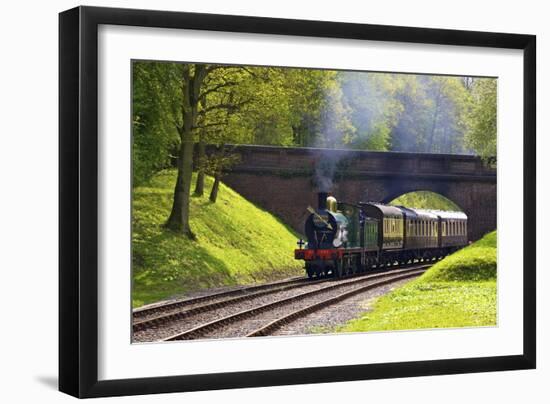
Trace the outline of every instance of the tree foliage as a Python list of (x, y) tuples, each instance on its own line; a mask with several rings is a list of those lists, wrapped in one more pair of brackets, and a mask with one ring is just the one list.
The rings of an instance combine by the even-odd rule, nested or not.
[(133, 165), (133, 180), (134, 186), (138, 186), (148, 179), (156, 172), (168, 166), (172, 154), (179, 142), (179, 137), (173, 122), (174, 117), (173, 108), (177, 108), (177, 101), (180, 97), (178, 88), (170, 84), (175, 73), (174, 68), (164, 63), (148, 62), (135, 62), (133, 66), (133, 92), (132, 115), (133, 137), (132, 157)]
[(490, 157), (496, 157), (497, 149), (496, 135), (497, 131), (497, 116), (496, 112), (497, 104), (497, 83), (495, 79), (484, 79), (475, 80), (472, 89), (472, 107), (467, 117), (467, 131), (465, 137), (467, 145), (474, 150), (477, 154), (487, 158)]

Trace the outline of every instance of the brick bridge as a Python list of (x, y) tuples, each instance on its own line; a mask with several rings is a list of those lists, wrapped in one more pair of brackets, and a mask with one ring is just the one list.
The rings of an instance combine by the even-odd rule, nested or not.
[(320, 186), (315, 174), (317, 166), (334, 168), (331, 191), (338, 200), (354, 203), (360, 201), (376, 201), (386, 203), (403, 194), (414, 191), (426, 190), (441, 194), (458, 205), (469, 216), (469, 240), (477, 240), (487, 232), (496, 229), (496, 198), (497, 194), (496, 169), (487, 167), (479, 157), (460, 155), (358, 151), (304, 148), (290, 148), (263, 146), (237, 146), (234, 151), (242, 156), (240, 162), (222, 180), (253, 203), (275, 214), (297, 231), (303, 234), (303, 224), (307, 214), (306, 207), (316, 205), (316, 193)]

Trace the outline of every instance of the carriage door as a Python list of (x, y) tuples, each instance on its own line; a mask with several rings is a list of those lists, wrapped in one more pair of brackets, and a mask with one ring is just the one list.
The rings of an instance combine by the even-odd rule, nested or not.
[(368, 217), (365, 221), (364, 231), (365, 249), (378, 249), (378, 221)]

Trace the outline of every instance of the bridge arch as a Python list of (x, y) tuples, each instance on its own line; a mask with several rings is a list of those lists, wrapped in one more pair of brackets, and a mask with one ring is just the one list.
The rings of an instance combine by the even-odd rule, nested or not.
[[(453, 200), (449, 197), (450, 191), (450, 187), (448, 183), (436, 183), (438, 182), (424, 184), (412, 183), (408, 181), (395, 186), (392, 182), (388, 183), (385, 196), (380, 201), (387, 204), (401, 196), (412, 193), (424, 191), (431, 192), (442, 196), (449, 200)], [(454, 201), (452, 202), (460, 206), (460, 204)]]
[(461, 211), (465, 211), (458, 204), (441, 194), (428, 190), (421, 189), (409, 192), (399, 195), (385, 203), (392, 205), (402, 205), (408, 207), (426, 209)]

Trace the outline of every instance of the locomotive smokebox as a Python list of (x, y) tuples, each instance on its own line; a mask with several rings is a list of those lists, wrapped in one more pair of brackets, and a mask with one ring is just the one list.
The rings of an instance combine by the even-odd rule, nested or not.
[(327, 208), (327, 202), (328, 192), (319, 192), (318, 195), (318, 209), (321, 210), (326, 210)]

